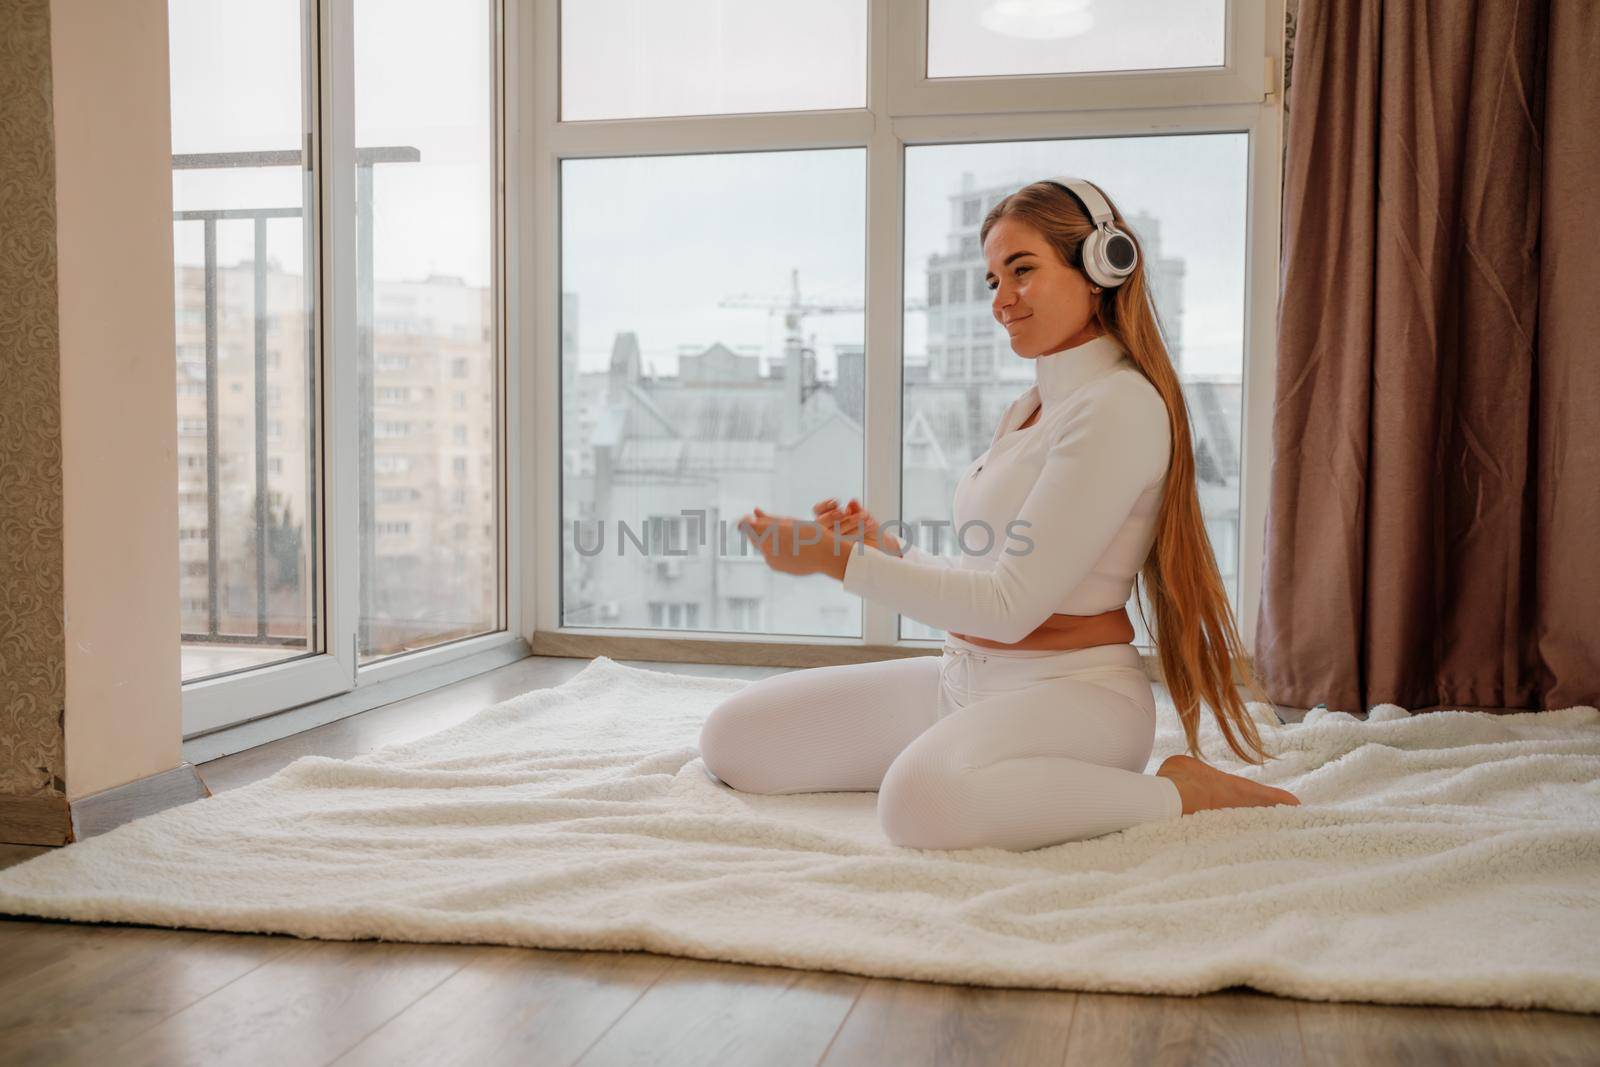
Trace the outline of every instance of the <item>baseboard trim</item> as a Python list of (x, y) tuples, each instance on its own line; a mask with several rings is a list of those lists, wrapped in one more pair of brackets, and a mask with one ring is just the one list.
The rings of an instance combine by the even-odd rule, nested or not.
[(157, 812), (211, 796), (212, 792), (200, 776), (194, 764), (184, 760), (178, 767), (71, 801), (74, 834), (80, 840), (104, 833), (120, 825)]
[(58, 847), (104, 833), (120, 825), (154, 813), (213, 795), (192, 763), (185, 761), (180, 766), (73, 800), (60, 795), (36, 797), (0, 797), (0, 843)]
[(9, 844), (43, 846), (61, 846), (74, 840), (70, 809), (66, 796), (59, 794), (38, 796), (0, 796), (0, 843)]

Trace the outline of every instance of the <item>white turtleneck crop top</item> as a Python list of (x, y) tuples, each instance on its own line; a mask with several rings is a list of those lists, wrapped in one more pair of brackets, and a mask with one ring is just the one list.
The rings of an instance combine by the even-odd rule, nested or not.
[[(1104, 334), (1083, 344), (1034, 359), (1035, 382), (1005, 410), (988, 449), (967, 467), (954, 496), (954, 530), (945, 529), (946, 541), (959, 541), (957, 557), (929, 553), (897, 534), (906, 551), (902, 557), (862, 544), (850, 544), (842, 587), (933, 627), (1004, 643), (1018, 642), (1053, 614), (1095, 615), (1127, 604), (1135, 578), (1152, 548), (1169, 462), (1171, 435), (1164, 400), (1115, 340)], [(1035, 425), (1017, 429), (1037, 407), (1042, 409)]]

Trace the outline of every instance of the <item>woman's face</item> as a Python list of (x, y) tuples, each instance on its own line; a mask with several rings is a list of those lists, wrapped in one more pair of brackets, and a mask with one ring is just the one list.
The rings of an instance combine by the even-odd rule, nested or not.
[(1103, 333), (1093, 311), (1098, 298), (1085, 274), (1063, 262), (1039, 230), (1018, 218), (1006, 216), (992, 227), (983, 246), (987, 267), (987, 282), (993, 294), (992, 308), (995, 319), (1007, 330), (1013, 352), (1030, 359), (1084, 343)]

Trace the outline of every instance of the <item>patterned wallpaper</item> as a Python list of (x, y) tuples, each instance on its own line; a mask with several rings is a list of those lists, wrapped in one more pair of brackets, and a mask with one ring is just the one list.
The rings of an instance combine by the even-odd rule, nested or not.
[[(1280, 164), (1280, 201), (1279, 212), (1281, 218), (1283, 199), (1283, 181), (1286, 180), (1289, 114), (1292, 104), (1291, 93), (1295, 40), (1300, 0), (1285, 0), (1285, 21), (1283, 33), (1282, 92), (1281, 98), (1282, 103), (1280, 135), (1281, 156)], [(1284, 229), (1280, 226), (1280, 256), (1283, 249)]]
[(1294, 56), (1295, 35), (1298, 15), (1299, 0), (1287, 0), (1285, 14), (1283, 80), (1283, 87), (1285, 106), (1285, 115), (1287, 115), (1288, 95), (1292, 80), (1292, 71)]
[(0, 5), (0, 155), (0, 389), (0, 796), (46, 796), (65, 793), (63, 730), (65, 667), (63, 576), (63, 506), (54, 158), (49, 0), (5, 0)]

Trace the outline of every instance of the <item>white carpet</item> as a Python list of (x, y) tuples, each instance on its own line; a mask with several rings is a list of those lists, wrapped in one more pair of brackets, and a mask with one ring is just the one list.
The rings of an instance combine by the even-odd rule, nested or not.
[[(1307, 999), (1600, 1011), (1600, 714), (1593, 706), (1507, 716), (1454, 712), (1417, 715), (1383, 704), (1367, 720), (1315, 710), (1306, 724), (1279, 727), (1266, 705), (1251, 705), (1271, 746), (1287, 758), (1244, 773), (1295, 791), (1303, 806), (1211, 811), (1035, 852), (899, 850), (881, 837), (870, 792), (765, 798), (733, 792), (706, 777), (695, 746), (699, 725), (716, 701), (750, 682), (638, 670), (601, 657), (559, 688), (530, 691), (437, 735), (346, 761), (308, 756), (263, 781), (139, 820), (0, 872), (0, 913), (298, 935), (305, 937), (494, 943), (573, 949), (639, 949), (694, 957), (994, 986), (1197, 995), (1236, 984)], [(1183, 745), (1174, 709), (1164, 704), (1151, 770)], [(1208, 759), (1236, 770), (1206, 713)]]

